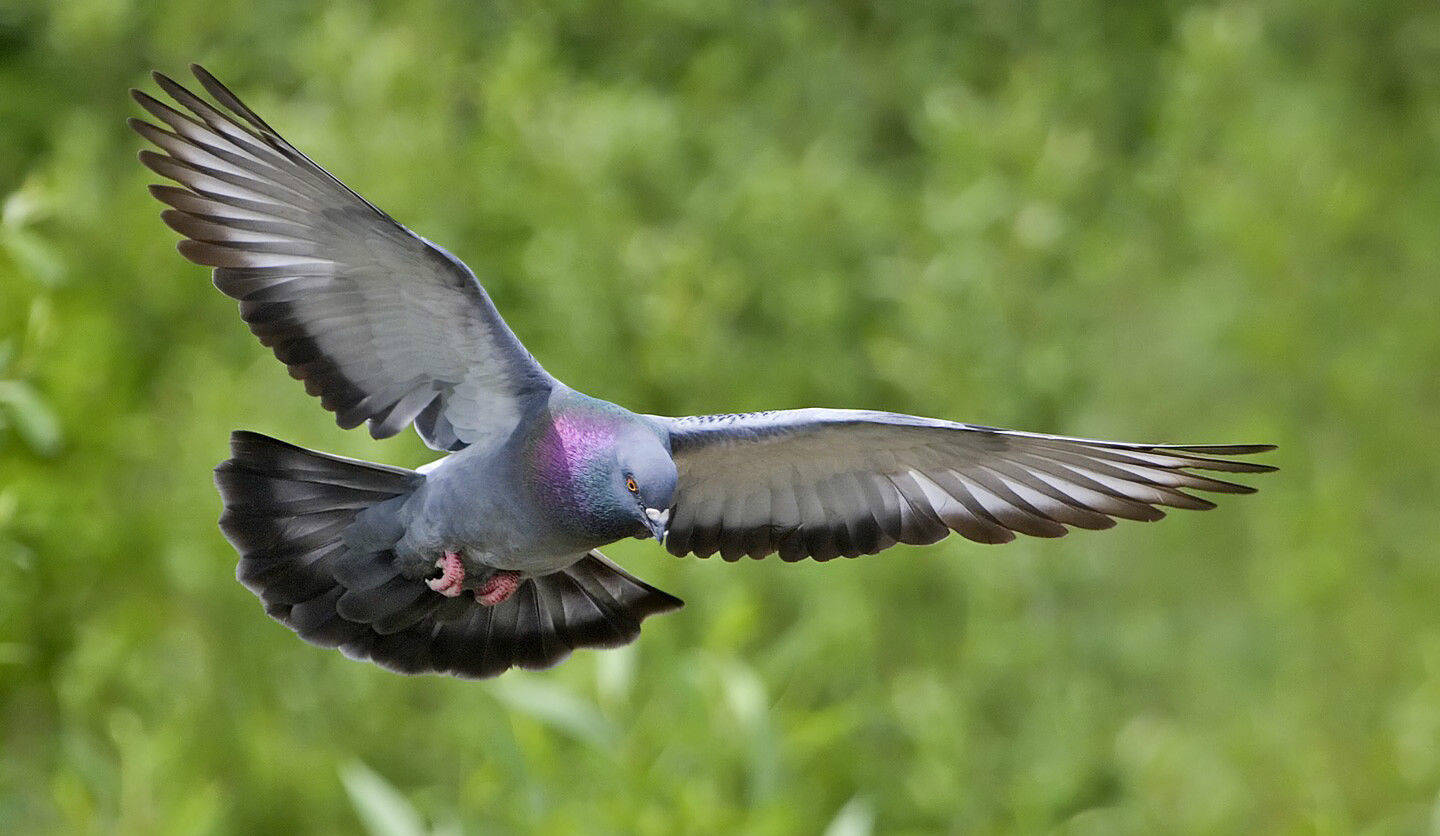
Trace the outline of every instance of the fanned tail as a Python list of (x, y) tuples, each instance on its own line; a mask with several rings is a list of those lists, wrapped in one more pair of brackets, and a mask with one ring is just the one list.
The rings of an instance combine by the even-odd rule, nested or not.
[[(513, 667), (543, 669), (555, 665), (579, 647), (618, 647), (637, 639), (644, 618), (680, 608), (684, 602), (628, 574), (595, 550), (575, 564), (552, 574), (526, 579), (509, 599), (493, 606), (481, 606), (467, 596), (447, 599), (435, 616), (388, 636), (376, 633), (340, 645), (342, 651), (353, 658), (369, 659), (385, 667), (405, 674), (438, 671), (469, 678), (493, 677)], [(441, 597), (427, 589), (425, 594)]]
[(615, 647), (634, 641), (646, 616), (680, 608), (682, 601), (639, 580), (594, 551), (563, 571), (524, 580), (511, 598), (494, 606), (481, 606), (468, 595), (448, 599), (400, 571), (392, 546), (402, 532), (397, 512), (404, 499), (425, 480), (416, 472), (314, 452), (258, 434), (240, 431), (231, 435), (232, 457), (216, 468), (216, 479), (225, 507), (219, 526), (240, 555), (236, 577), (261, 599), (267, 613), (307, 640), (406, 674), (437, 672), (475, 678), (497, 675), (512, 667), (536, 669), (552, 666), (580, 647)]

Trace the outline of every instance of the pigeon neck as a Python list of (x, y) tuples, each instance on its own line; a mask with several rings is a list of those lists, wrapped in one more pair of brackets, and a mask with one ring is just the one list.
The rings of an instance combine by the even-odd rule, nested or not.
[(623, 412), (617, 407), (582, 396), (571, 396), (568, 403), (552, 404), (527, 440), (526, 451), (528, 483), (533, 497), (556, 516), (557, 521), (577, 535), (598, 545), (628, 536), (633, 525), (629, 509), (615, 499), (610, 483), (615, 478), (617, 437), (626, 424)]

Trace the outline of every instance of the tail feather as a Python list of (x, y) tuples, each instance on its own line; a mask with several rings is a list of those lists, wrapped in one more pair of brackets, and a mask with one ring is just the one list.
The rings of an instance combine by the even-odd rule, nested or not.
[[(474, 678), (494, 676), (510, 668), (544, 669), (560, 662), (575, 649), (585, 647), (619, 647), (639, 636), (641, 622), (648, 616), (678, 609), (684, 603), (625, 572), (595, 550), (567, 569), (524, 581), (508, 600), (493, 606), (482, 606), (467, 598), (445, 599), (427, 589), (415, 608), (431, 597), (442, 599), (434, 611), (399, 629), (388, 630), (403, 620), (403, 612), (376, 622), (368, 634), (335, 643), (351, 658), (369, 659), (404, 674), (438, 671)], [(458, 602), (464, 609), (444, 610)]]
[(564, 571), (525, 580), (510, 599), (493, 606), (481, 606), (469, 596), (448, 599), (400, 571), (392, 548), (401, 528), (367, 525), (361, 534), (353, 525), (358, 514), (383, 503), (400, 503), (425, 481), (420, 473), (311, 451), (255, 433), (234, 432), (231, 458), (216, 468), (216, 479), (225, 507), (219, 526), (240, 554), (236, 577), (263, 602), (267, 613), (311, 642), (405, 673), (443, 672), (466, 677), (492, 677), (512, 667), (546, 668), (582, 647), (614, 647), (634, 641), (646, 616), (679, 608), (683, 602), (635, 578), (594, 550)]

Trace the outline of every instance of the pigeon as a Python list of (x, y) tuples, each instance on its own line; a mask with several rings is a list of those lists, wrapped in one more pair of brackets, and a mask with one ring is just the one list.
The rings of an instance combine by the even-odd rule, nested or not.
[(1215, 505), (1192, 492), (1251, 493), (1255, 489), (1209, 474), (1270, 472), (1276, 468), (1242, 458), (1274, 449), (1266, 444), (1199, 445), (1124, 443), (1041, 434), (878, 411), (820, 408), (683, 417), (640, 414), (574, 390), (547, 373), (509, 329), (474, 273), (448, 251), (407, 229), (300, 152), (204, 68), (191, 66), (209, 100), (157, 71), (153, 79), (173, 105), (135, 89), (131, 95), (155, 121), (128, 121), (156, 149), (140, 151), (139, 161), (172, 184), (150, 186), (183, 257), (213, 269), (213, 284), (235, 300), (249, 328), (346, 430), (365, 423), (374, 439), (394, 436), (410, 424), (442, 457), (416, 471), (325, 454), (244, 430), (231, 434), (231, 456), (214, 470), (224, 509), (218, 525), (239, 554), (236, 577), (261, 600), (266, 613), (310, 642), (406, 674), (435, 672), (473, 679), (553, 666), (577, 648), (621, 646), (635, 640), (646, 617), (680, 608), (683, 602), (630, 574), (598, 550), (624, 538), (656, 539), (673, 555), (826, 560), (875, 554), (898, 544), (933, 544), (953, 532), (979, 543), (1005, 543), (1020, 534), (1051, 539), (1073, 528), (1105, 529), (1118, 519), (1157, 520), (1170, 508), (1209, 509)]

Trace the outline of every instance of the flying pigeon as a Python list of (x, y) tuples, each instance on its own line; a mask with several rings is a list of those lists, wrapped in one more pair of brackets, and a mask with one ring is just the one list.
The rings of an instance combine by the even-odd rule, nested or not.
[(645, 617), (679, 608), (683, 602), (635, 577), (602, 555), (599, 548), (627, 537), (655, 538), (673, 555), (826, 560), (875, 554), (898, 543), (931, 544), (954, 532), (982, 544), (1111, 527), (1116, 519), (1157, 520), (1162, 506), (1208, 510), (1214, 504), (1186, 490), (1248, 494), (1254, 489), (1198, 472), (1262, 473), (1274, 467), (1234, 458), (1269, 451), (1273, 445), (1187, 445), (1124, 443), (1045, 435), (885, 412), (819, 408), (675, 418), (637, 413), (572, 389), (548, 374), (516, 338), (471, 270), (449, 252), (410, 231), (298, 151), (204, 68), (191, 67), (213, 104), (159, 72), (153, 78), (178, 108), (137, 90), (132, 96), (159, 124), (131, 119), (129, 125), (159, 150), (140, 151), (140, 162), (177, 185), (150, 186), (185, 258), (212, 268), (215, 287), (236, 300), (248, 327), (347, 430), (366, 422), (374, 439), (393, 436), (410, 424), (443, 458), (415, 471), (310, 451), (254, 432), (233, 432), (230, 458), (215, 469), (224, 508), (219, 525), (240, 556), (236, 575), (274, 618), (307, 640), (403, 673), (438, 672), (473, 678), (551, 666), (581, 647), (614, 647), (636, 640)]

